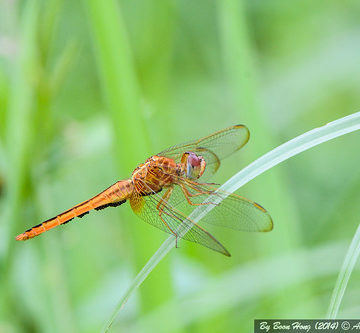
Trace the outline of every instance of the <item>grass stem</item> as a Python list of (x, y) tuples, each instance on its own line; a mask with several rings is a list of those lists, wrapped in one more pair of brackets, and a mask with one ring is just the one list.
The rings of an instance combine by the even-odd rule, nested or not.
[(352, 272), (360, 254), (360, 224), (356, 231), (348, 250), (343, 263), (336, 282), (330, 303), (327, 315), (327, 318), (331, 319), (335, 319), (337, 318), (340, 306), (342, 300)]

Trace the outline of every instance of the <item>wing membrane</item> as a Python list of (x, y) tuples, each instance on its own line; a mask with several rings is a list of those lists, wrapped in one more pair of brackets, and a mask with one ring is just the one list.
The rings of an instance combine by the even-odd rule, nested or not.
[[(227, 256), (231, 256), (221, 243), (214, 238), (211, 234), (189, 219), (181, 212), (172, 206), (168, 201), (163, 199), (164, 193), (162, 197), (161, 195), (164, 191), (146, 196), (141, 196), (135, 191), (130, 199), (131, 206), (135, 213), (146, 222), (156, 227), (165, 232), (192, 242), (200, 244), (215, 251), (219, 252)], [(186, 228), (189, 228), (191, 227), (185, 235), (181, 232)], [(161, 213), (162, 220), (159, 215), (159, 205), (161, 205), (162, 215)]]
[[(200, 223), (206, 223), (218, 226), (229, 228), (236, 230), (250, 232), (265, 232), (273, 230), (273, 222), (271, 216), (262, 206), (255, 202), (233, 193), (227, 193), (226, 191), (218, 190), (215, 186), (208, 184), (201, 184), (194, 182), (188, 181), (184, 179), (182, 184), (176, 185), (168, 201), (172, 206), (183, 212), (184, 215), (188, 216), (192, 210), (207, 199), (210, 203), (208, 205), (215, 207), (201, 219)], [(194, 205), (190, 205), (181, 189), (181, 185), (186, 187), (192, 196), (188, 198)], [(206, 209), (207, 204), (200, 207)]]
[[(200, 205), (201, 209), (207, 209), (210, 205), (214, 208), (200, 220), (201, 222), (242, 231), (255, 232), (265, 232), (273, 230), (273, 223), (270, 215), (263, 207), (256, 203), (236, 194), (231, 194), (217, 189), (213, 186), (208, 184), (201, 184), (194, 182), (190, 182), (172, 186), (158, 193), (153, 192), (150, 196), (141, 196), (135, 191), (130, 199), (131, 206), (136, 214), (146, 222), (156, 227), (165, 232), (184, 239), (204, 246), (228, 256), (231, 254), (208, 232), (199, 225), (191, 220), (188, 215), (192, 210)], [(185, 186), (189, 194), (188, 199), (192, 202), (192, 206), (188, 201), (180, 185)], [(184, 236), (181, 232), (184, 227), (192, 227)], [(205, 205), (201, 205), (206, 198), (209, 202)], [(162, 212), (160, 219), (159, 213), (160, 209)]]
[(216, 172), (220, 165), (220, 161), (241, 148), (249, 141), (249, 131), (245, 125), (235, 125), (222, 130), (200, 139), (194, 141), (173, 146), (159, 153), (158, 155), (168, 157), (173, 159), (178, 163), (179, 163), (184, 152), (190, 151), (203, 156), (207, 164), (205, 174), (202, 179), (209, 177)]
[[(225, 227), (237, 230), (251, 232), (267, 232), (273, 230), (273, 222), (271, 217), (265, 209), (257, 203), (235, 194), (228, 195), (223, 192), (218, 192), (214, 196), (221, 197), (228, 196), (224, 199), (209, 212), (202, 220), (203, 222), (218, 226)], [(200, 198), (196, 198), (196, 202)]]

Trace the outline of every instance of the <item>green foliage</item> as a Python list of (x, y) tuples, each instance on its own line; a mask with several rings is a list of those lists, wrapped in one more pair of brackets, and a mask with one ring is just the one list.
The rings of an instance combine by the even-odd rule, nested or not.
[[(352, 0), (346, 2), (282, 1), (128, 1), (85, 1), (35, 0), (24, 2), (2, 1), (0, 7), (0, 332), (98, 332), (111, 315), (119, 299), (131, 295), (112, 328), (114, 332), (251, 331), (253, 319), (263, 317), (325, 317), (337, 276), (344, 261), (345, 245), (353, 236), (359, 223), (359, 174), (358, 133), (351, 134), (312, 149), (263, 174), (237, 192), (260, 203), (272, 214), (275, 230), (265, 235), (228, 232), (220, 229), (211, 230), (233, 254), (230, 259), (184, 241), (166, 256), (151, 274), (134, 278), (165, 239), (162, 249), (174, 241), (141, 221), (125, 205), (93, 213), (28, 242), (14, 242), (15, 235), (93, 195), (120, 179), (127, 178), (135, 166), (150, 155), (174, 144), (200, 137), (230, 125), (245, 123), (251, 131), (250, 141), (242, 151), (226, 160), (213, 181), (222, 183), (258, 157), (300, 134), (357, 111), (360, 103), (358, 54), (359, 2)], [(343, 296), (337, 317), (356, 317), (359, 270), (355, 267), (344, 294), (342, 288), (335, 294)], [(143, 281), (143, 285), (134, 293), (135, 287)], [(153, 267), (146, 265), (144, 269), (149, 272)]]

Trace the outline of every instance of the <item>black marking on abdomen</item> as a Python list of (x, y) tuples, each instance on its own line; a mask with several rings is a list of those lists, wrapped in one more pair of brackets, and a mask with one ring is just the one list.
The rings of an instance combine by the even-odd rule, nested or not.
[(43, 223), (41, 223), (37, 225), (32, 227), (32, 228), (29, 229), (24, 232), (29, 232), (33, 229), (39, 227), (43, 225)]
[(81, 218), (86, 215), (90, 213), (89, 212), (90, 211), (85, 212), (77, 216), (77, 217)]
[[(106, 204), (95, 208), (95, 210), (100, 210), (109, 207), (116, 207), (126, 202), (126, 200), (123, 200), (118, 202)], [(25, 231), (25, 232), (29, 232), (33, 229), (41, 226), (45, 223), (53, 220), (57, 218), (57, 216), (53, 218), (52, 218), (41, 223)], [(90, 213), (87, 211), (75, 217), (83, 218), (82, 217)], [(61, 225), (67, 224), (68, 223), (74, 219), (74, 217), (65, 222), (61, 223)], [(69, 210), (65, 212), (65, 213), (71, 210), (70, 208)]]
[(67, 221), (62, 223), (61, 224), (61, 225), (66, 224), (75, 218), (72, 218)]
[(126, 202), (126, 200), (122, 200), (122, 201), (111, 203), (106, 204), (95, 208), (95, 210), (101, 210), (108, 207), (116, 207)]

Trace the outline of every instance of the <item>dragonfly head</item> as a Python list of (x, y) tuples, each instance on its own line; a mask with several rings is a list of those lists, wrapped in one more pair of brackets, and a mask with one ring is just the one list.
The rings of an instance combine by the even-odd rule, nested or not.
[(182, 157), (181, 161), (184, 167), (184, 170), (186, 173), (187, 178), (193, 179), (197, 179), (201, 177), (205, 170), (206, 165), (206, 161), (203, 157), (192, 152), (185, 152)]

